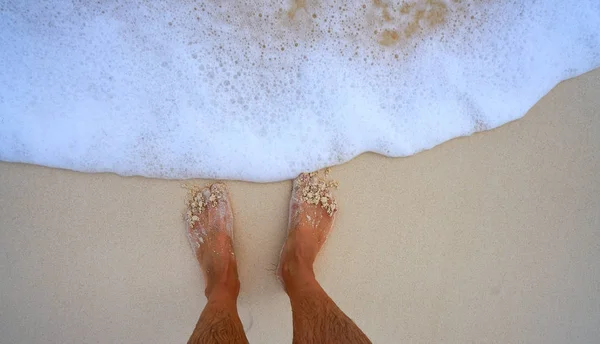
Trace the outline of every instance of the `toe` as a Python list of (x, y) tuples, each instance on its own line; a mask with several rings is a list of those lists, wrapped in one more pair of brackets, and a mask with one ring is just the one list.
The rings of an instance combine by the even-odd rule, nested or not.
[(233, 218), (228, 189), (224, 183), (215, 183), (210, 188), (210, 198), (208, 208), (209, 226), (216, 231), (225, 231), (233, 239)]
[(190, 197), (187, 203), (188, 204), (188, 208), (186, 216), (187, 226), (187, 231), (188, 239), (193, 249), (197, 250), (203, 242), (207, 232), (206, 227), (208, 220), (208, 215), (205, 209), (203, 190), (198, 189), (190, 191)]
[(288, 228), (291, 228), (297, 222), (299, 213), (301, 211), (300, 207), (302, 203), (302, 196), (303, 190), (308, 183), (309, 177), (309, 173), (302, 173), (293, 180), (291, 197), (290, 200), (288, 222)]
[(220, 196), (217, 198), (221, 199), (224, 199), (228, 198), (228, 191), (227, 186), (223, 183), (219, 182), (211, 185), (210, 189), (211, 193)]
[(293, 183), (292, 196), (297, 198), (299, 200), (301, 199), (302, 193), (303, 188), (307, 185), (310, 178), (310, 175), (307, 173), (301, 173), (299, 176), (294, 179)]
[(208, 202), (209, 199), (211, 194), (210, 188), (206, 187), (204, 188), (203, 188), (201, 192), (203, 197), (204, 197), (205, 202)]

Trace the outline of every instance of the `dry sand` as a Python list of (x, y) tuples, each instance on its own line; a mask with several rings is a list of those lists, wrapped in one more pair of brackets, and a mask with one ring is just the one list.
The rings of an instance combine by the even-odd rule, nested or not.
[[(559, 85), (522, 119), (492, 131), (457, 139), (410, 158), (389, 159), (369, 153), (332, 170), (332, 177), (341, 182), (337, 197), (340, 209), (335, 227), (317, 263), (317, 276), (334, 300), (377, 343), (487, 343), (592, 343), (600, 339), (600, 69)], [(182, 216), (186, 192), (177, 181), (125, 178), (110, 174), (85, 174), (27, 165), (0, 163), (0, 343), (185, 343), (205, 302), (202, 278), (186, 238)], [(235, 241), (242, 287), (239, 308), (250, 341), (256, 343), (291, 343), (291, 315), (287, 299), (273, 272), (284, 239), (291, 185), (290, 181), (271, 184), (229, 183), (234, 205)]]

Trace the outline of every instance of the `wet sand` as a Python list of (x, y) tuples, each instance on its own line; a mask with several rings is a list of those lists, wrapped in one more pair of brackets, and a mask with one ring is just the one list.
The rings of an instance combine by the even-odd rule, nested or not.
[[(600, 69), (560, 84), (531, 109), (524, 118), (488, 132), (454, 140), (411, 157), (391, 159), (369, 153), (346, 164), (332, 168), (332, 176), (341, 183), (337, 195), (340, 210), (334, 229), (317, 263), (317, 276), (328, 293), (375, 343), (423, 342), (454, 343), (476, 342), (503, 343), (590, 343), (600, 338)], [(20, 164), (0, 163), (0, 332), (5, 343), (175, 343), (187, 341), (205, 302), (202, 277), (186, 238), (183, 217), (186, 190), (180, 187), (182, 182), (121, 177), (111, 174), (87, 174)], [(274, 274), (286, 229), (291, 181), (268, 184), (229, 182), (234, 207), (235, 245), (241, 281), (240, 314), (251, 343), (291, 343), (291, 316), (288, 301)]]

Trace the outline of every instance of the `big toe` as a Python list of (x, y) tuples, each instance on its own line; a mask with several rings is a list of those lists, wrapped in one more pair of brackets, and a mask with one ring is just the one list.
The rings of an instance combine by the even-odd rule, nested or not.
[(224, 230), (231, 238), (233, 234), (232, 228), (233, 222), (233, 218), (231, 206), (229, 198), (229, 193), (226, 185), (222, 183), (215, 183), (210, 188), (210, 194), (208, 202), (208, 206), (209, 224), (213, 230), (220, 231)]

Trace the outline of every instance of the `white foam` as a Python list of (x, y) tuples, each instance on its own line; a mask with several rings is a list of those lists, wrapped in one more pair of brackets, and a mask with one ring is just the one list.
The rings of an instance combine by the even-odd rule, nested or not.
[(94, 172), (109, 171), (121, 174), (169, 178), (207, 177), (259, 181), (272, 181), (294, 177), (299, 173), (343, 162), (367, 150), (391, 156), (407, 156), (452, 138), (495, 127), (518, 118), (558, 82), (594, 68), (600, 63), (600, 2), (596, 0), (492, 1), (409, 1), (404, 4), (388, 1), (207, 1), (106, 1), (96, 2), (4, 0), (0, 4), (0, 159)]

